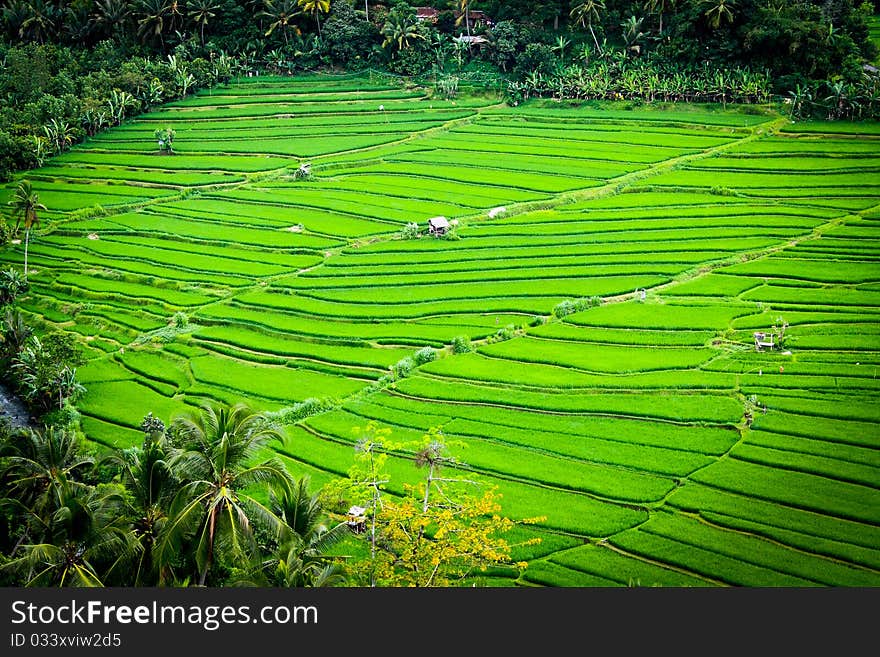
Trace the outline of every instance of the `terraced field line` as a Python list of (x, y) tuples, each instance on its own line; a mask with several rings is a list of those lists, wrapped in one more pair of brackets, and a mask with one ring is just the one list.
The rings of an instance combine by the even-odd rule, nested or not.
[[(808, 233), (774, 245), (748, 251), (744, 251), (714, 262), (701, 264), (697, 267), (677, 276), (674, 280), (650, 288), (646, 288), (646, 292), (657, 293), (686, 282), (698, 279), (713, 272), (718, 269), (742, 262), (746, 262), (774, 254), (786, 249), (795, 247), (804, 242), (821, 238), (827, 231), (842, 224), (848, 217), (865, 211), (857, 213), (850, 212), (834, 217), (814, 228)], [(603, 303), (617, 303), (634, 299), (633, 293), (627, 293), (603, 298)]]
[[(603, 549), (608, 549), (625, 557), (660, 567), (666, 570), (674, 571), (693, 578), (702, 580), (710, 584), (721, 587), (726, 587), (730, 586), (728, 583), (708, 577), (702, 574), (687, 570), (683, 568), (641, 555), (628, 552), (607, 542), (607, 539), (617, 534), (614, 534), (604, 537), (595, 542), (595, 545)], [(533, 562), (541, 561), (553, 563), (552, 556), (582, 548), (582, 546), (575, 546), (558, 550), (538, 559), (533, 560)], [(622, 530), (617, 533), (622, 533), (630, 531), (647, 522), (648, 518), (646, 520), (626, 530)]]
[[(697, 153), (680, 156), (658, 163), (641, 170), (612, 179), (603, 186), (559, 194), (549, 200), (525, 202), (511, 205), (509, 212), (519, 214), (539, 209), (616, 194), (632, 183), (660, 174), (683, 164), (712, 156), (738, 146), (773, 134), (790, 121), (786, 118), (782, 117), (752, 127), (746, 136), (718, 146), (709, 148)], [(290, 276), (290, 272), (263, 277), (253, 284), (236, 290), (230, 294), (192, 309), (195, 312), (226, 302), (243, 294), (266, 287), (275, 280)], [(371, 244), (397, 239), (397, 233), (366, 239), (350, 239), (345, 244), (325, 251), (324, 260), (310, 267), (297, 271), (293, 275), (315, 270), (325, 264), (327, 258), (340, 254), (344, 249), (356, 244)], [(469, 123), (480, 116), (481, 110), (505, 106), (501, 103), (483, 108), (478, 108), (474, 115), (450, 121), (429, 130), (432, 134), (447, 131), (450, 126)], [(630, 294), (609, 298), (606, 302), (615, 303), (631, 299)], [(368, 389), (351, 394), (339, 400), (339, 407)], [(419, 133), (401, 141), (407, 141), (419, 138), (425, 133)], [(488, 342), (487, 338), (473, 342), (476, 346)], [(483, 213), (479, 213), (472, 218), (489, 218)], [(661, 289), (672, 284), (668, 283), (651, 290)], [(525, 329), (517, 333), (524, 336)], [(557, 319), (551, 315), (549, 321)], [(248, 184), (240, 182), (239, 187)]]
[[(183, 189), (173, 185), (150, 185), (132, 181), (125, 183), (131, 186), (156, 187), (180, 189), (179, 193), (175, 195), (115, 205), (88, 212), (89, 208), (82, 208), (83, 214), (69, 213), (76, 216), (65, 216), (52, 222), (41, 235), (51, 234), (55, 226), (85, 218), (101, 217), (130, 212), (196, 197), (200, 194), (246, 187), (254, 183), (275, 180), (287, 175), (304, 161), (318, 162), (344, 154), (368, 152), (390, 146), (402, 144), (441, 132), (447, 131), (451, 128), (469, 123), (480, 116), (480, 110), (503, 107), (505, 103), (497, 103), (489, 106), (475, 108), (472, 115), (443, 122), (441, 125), (412, 133), (401, 139), (376, 145), (321, 155), (314, 158), (295, 156), (278, 156), (290, 158), (291, 165), (277, 169), (255, 172), (240, 172), (245, 178), (244, 182), (218, 183), (191, 186)], [(362, 166), (366, 164), (383, 162), (382, 157), (369, 160), (359, 160), (351, 166)]]
[[(685, 164), (714, 156), (736, 147), (774, 134), (783, 126), (791, 122), (786, 117), (780, 117), (752, 127), (748, 135), (718, 146), (711, 147), (699, 152), (679, 156), (653, 164), (645, 168), (610, 179), (603, 185), (582, 189), (558, 193), (547, 199), (509, 204), (505, 204), (504, 217), (513, 216), (539, 210), (548, 209), (572, 203), (592, 200), (617, 194), (634, 183), (661, 174)], [(459, 226), (464, 227), (471, 221), (484, 221), (489, 219), (487, 213), (482, 211), (471, 215), (465, 215), (459, 218)], [(361, 244), (370, 244), (387, 241), (388, 237), (383, 236), (360, 241)], [(467, 117), (468, 122), (475, 117)]]
[[(445, 132), (460, 125), (465, 125), (480, 117), (481, 110), (503, 107), (505, 103), (498, 103), (490, 106), (473, 108), (474, 112), (472, 115), (444, 122), (440, 125), (411, 133), (401, 139), (377, 145), (348, 150), (340, 152), (322, 155), (311, 159), (313, 166), (316, 161), (320, 164), (321, 160), (340, 156), (341, 154), (362, 153), (380, 149), (385, 147), (399, 145), (433, 136), (438, 133)], [(369, 160), (360, 160), (350, 163), (340, 163), (335, 166), (345, 169), (348, 164), (352, 167), (360, 167), (374, 163), (384, 163), (384, 159), (380, 157)], [(320, 170), (320, 166), (315, 166), (316, 170)]]

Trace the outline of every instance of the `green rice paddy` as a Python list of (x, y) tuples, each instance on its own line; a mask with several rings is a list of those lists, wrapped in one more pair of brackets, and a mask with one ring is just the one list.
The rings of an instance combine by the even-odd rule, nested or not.
[[(511, 108), (491, 96), (438, 101), (427, 91), (356, 77), (239, 80), (192, 96), (97, 136), (28, 174), (48, 210), (30, 245), (32, 291), (20, 302), (33, 321), (78, 335), (89, 361), (77, 371), (88, 392), (79, 404), (87, 436), (104, 446), (125, 447), (140, 443), (139, 423), (148, 412), (165, 419), (204, 401), (248, 401), (258, 409), (277, 411), (313, 397), (332, 400), (332, 409), (285, 427), (289, 439), (277, 449), (293, 472), (323, 482), (344, 474), (352, 462), (356, 427), (375, 420), (402, 442), (437, 426), (458, 448), (461, 470), (500, 491), (505, 515), (544, 520), (520, 532), (544, 539), (526, 555), (531, 565), (512, 586), (880, 586), (880, 413), (876, 404), (880, 363), (880, 132), (873, 123), (791, 123), (773, 112), (703, 106), (577, 107), (536, 100)], [(456, 223), (456, 239), (400, 239), (401, 227), (441, 214)], [(394, 365), (429, 345), (439, 356), (390, 384), (385, 377)], [(388, 459), (392, 494), (419, 475), (404, 452)], [(158, 125), (176, 129), (176, 156), (158, 156), (151, 136)], [(776, 332), (776, 348), (755, 350), (755, 331)], [(2, 263), (21, 263), (22, 245), (0, 252)], [(188, 314), (185, 329), (165, 331), (177, 311)], [(561, 303), (592, 298), (574, 313), (557, 312)], [(471, 338), (471, 352), (452, 353), (456, 336)], [(307, 162), (311, 178), (293, 176)], [(4, 205), (13, 185), (0, 189)]]

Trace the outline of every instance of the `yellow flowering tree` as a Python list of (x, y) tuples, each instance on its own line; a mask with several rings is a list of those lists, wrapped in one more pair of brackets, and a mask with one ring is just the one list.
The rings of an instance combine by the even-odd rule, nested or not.
[[(489, 487), (475, 480), (462, 477), (462, 464), (449, 455), (446, 443), (439, 429), (431, 429), (417, 445), (394, 445), (387, 430), (370, 423), (358, 444), (357, 461), (344, 485), (348, 495), (364, 504), (367, 514), (365, 537), (370, 543), (370, 557), (350, 568), (373, 586), (402, 587), (454, 587), (469, 577), (493, 567), (514, 569), (519, 572), (528, 565), (524, 562), (514, 562), (511, 557), (512, 545), (504, 535), (518, 523), (502, 515), (499, 494), (496, 487)], [(401, 449), (414, 456), (415, 464), (424, 470), (425, 476), (416, 484), (403, 484), (403, 496), (382, 492), (390, 480), (384, 469), (388, 448)], [(527, 544), (538, 543), (540, 538), (528, 539)], [(529, 519), (522, 523), (534, 523), (541, 519)]]

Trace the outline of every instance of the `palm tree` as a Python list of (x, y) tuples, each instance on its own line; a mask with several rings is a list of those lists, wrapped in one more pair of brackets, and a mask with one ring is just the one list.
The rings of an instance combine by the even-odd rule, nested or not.
[(8, 203), (12, 208), (13, 217), (17, 218), (13, 231), (16, 235), (20, 227), (23, 223), (25, 234), (24, 275), (27, 279), (28, 269), (28, 250), (30, 230), (40, 226), (40, 219), (37, 213), (38, 210), (47, 210), (46, 206), (39, 202), (39, 197), (28, 180), (22, 180), (16, 189), (12, 198)]
[(320, 18), (321, 13), (327, 14), (330, 9), (330, 0), (298, 0), (297, 5), (301, 7), (304, 13), (310, 14), (315, 18), (317, 25), (318, 33), (319, 37), (321, 33)]
[(121, 41), (131, 18), (131, 5), (125, 0), (98, 0), (94, 17), (96, 21), (103, 29), (106, 34), (114, 36), (117, 42)]
[(708, 21), (709, 26), (713, 29), (718, 29), (723, 19), (728, 23), (732, 23), (734, 16), (732, 8), (735, 7), (735, 0), (703, 0), (703, 3), (711, 5), (704, 13)]
[(253, 528), (254, 520), (263, 524), (279, 536), (284, 522), (246, 490), (254, 484), (283, 484), (291, 481), (291, 477), (277, 456), (253, 465), (254, 456), (271, 440), (283, 440), (282, 434), (266, 422), (264, 416), (242, 403), (229, 407), (206, 403), (197, 411), (178, 416), (172, 421), (172, 431), (182, 444), (169, 459), (170, 466), (182, 483), (172, 503), (168, 520), (158, 546), (157, 558), (164, 561), (179, 552), (184, 542), (192, 538), (196, 541), (195, 558), (199, 584), (203, 586), (219, 549), (236, 559), (245, 556), (254, 549)]
[(23, 545), (23, 555), (8, 562), (3, 568), (21, 573), (26, 586), (65, 586), (102, 587), (106, 578), (114, 576), (117, 570), (123, 574), (129, 561), (136, 554), (137, 548), (129, 527), (129, 520), (124, 511), (124, 501), (121, 489), (112, 487), (98, 488), (74, 483), (61, 474), (51, 497), (49, 512), (44, 518), (32, 512), (33, 518), (42, 531), (42, 542)]
[(214, 18), (219, 7), (213, 0), (192, 0), (188, 15), (199, 28), (200, 32), (200, 40), (203, 47), (205, 43), (204, 31), (211, 18)]
[(44, 0), (32, 0), (26, 4), (29, 10), (29, 14), (25, 20), (21, 23), (19, 37), (24, 38), (28, 36), (39, 43), (43, 43), (55, 30), (55, 21), (58, 17), (58, 9), (51, 3)]
[(177, 32), (182, 28), (185, 18), (182, 8), (182, 3), (178, 0), (168, 0), (167, 5), (167, 13), (169, 17), (168, 24), (168, 33)]
[(262, 561), (254, 575), (255, 583), (279, 587), (311, 587), (328, 586), (343, 582), (344, 577), (334, 559), (326, 554), (328, 550), (351, 533), (344, 521), (328, 528), (326, 524), (326, 515), (318, 495), (309, 492), (310, 479), (306, 476), (291, 486), (275, 486), (270, 489), (269, 508), (275, 515), (283, 520), (278, 548), (271, 557)]
[(575, 18), (576, 24), (583, 26), (587, 26), (590, 31), (595, 43), (597, 51), (601, 53), (601, 48), (598, 41), (592, 26), (593, 19), (599, 21), (599, 10), (605, 10), (604, 0), (587, 0), (573, 7), (570, 13), (571, 17)]
[(158, 40), (162, 51), (165, 49), (164, 40), (164, 34), (166, 27), (166, 19), (168, 18), (170, 7), (167, 0), (139, 0), (138, 9), (138, 25), (137, 34), (143, 43)]
[(82, 454), (75, 433), (51, 427), (42, 430), (30, 430), (23, 432), (9, 443), (8, 450), (3, 462), (3, 479), (7, 482), (17, 501), (41, 517), (57, 496), (57, 488), (64, 485), (69, 486), (75, 485), (71, 480), (93, 465), (94, 459)]
[(383, 48), (389, 45), (395, 45), (399, 51), (409, 47), (411, 39), (424, 38), (418, 29), (418, 23), (413, 12), (402, 10), (396, 7), (388, 15), (385, 23), (382, 28), (382, 33), (385, 38), (382, 44)]
[(288, 35), (288, 30), (291, 25), (298, 35), (301, 30), (293, 23), (293, 19), (301, 13), (297, 8), (297, 4), (295, 0), (264, 0), (265, 9), (259, 14), (268, 18), (271, 22), (269, 28), (265, 33), (265, 36), (270, 36), (275, 29), (280, 27), (284, 38), (285, 44), (289, 44)]
[(115, 464), (120, 468), (121, 480), (129, 494), (131, 514), (135, 519), (133, 526), (134, 533), (141, 546), (138, 562), (134, 575), (134, 586), (165, 582), (173, 577), (172, 564), (158, 563), (154, 558), (155, 549), (168, 518), (168, 510), (177, 491), (177, 482), (169, 463), (171, 448), (164, 434), (164, 428), (155, 432), (148, 422), (151, 414), (144, 421), (145, 438), (142, 447), (125, 450), (110, 457), (107, 461)]

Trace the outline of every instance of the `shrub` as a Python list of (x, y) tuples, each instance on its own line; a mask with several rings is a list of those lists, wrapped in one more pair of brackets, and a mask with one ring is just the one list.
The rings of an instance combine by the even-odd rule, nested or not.
[(440, 96), (448, 100), (452, 100), (456, 97), (458, 88), (459, 80), (458, 76), (446, 76), (439, 79), (436, 84), (435, 93)]
[(81, 414), (71, 402), (69, 398), (65, 398), (60, 409), (56, 409), (48, 412), (42, 416), (41, 421), (45, 426), (68, 431), (76, 431), (80, 426)]
[(135, 344), (141, 344), (149, 342), (160, 343), (165, 343), (172, 342), (180, 335), (186, 333), (191, 333), (197, 329), (198, 325), (191, 323), (187, 314), (181, 311), (177, 311), (170, 319), (168, 325), (140, 335), (134, 341)]
[(552, 75), (556, 62), (556, 58), (550, 46), (543, 43), (529, 43), (522, 52), (516, 56), (515, 75), (522, 79), (531, 74), (537, 75), (545, 78)]
[(556, 305), (553, 310), (553, 314), (558, 318), (561, 318), (583, 310), (601, 305), (601, 297), (595, 296), (590, 297), (586, 297), (573, 300), (565, 300)]
[(418, 223), (413, 222), (409, 222), (401, 229), (400, 234), (401, 239), (408, 240), (412, 239), (416, 239), (420, 237), (420, 231)]
[(437, 356), (436, 352), (437, 351), (430, 347), (424, 347), (416, 352), (413, 357), (414, 362), (418, 366), (435, 360)]
[(416, 366), (416, 363), (412, 357), (405, 357), (393, 365), (391, 369), (395, 380), (407, 377)]
[(27, 280), (22, 273), (10, 266), (8, 270), (4, 271), (0, 271), (0, 306), (14, 303), (17, 297), (21, 294), (28, 291), (29, 287)]
[(454, 337), (452, 341), (452, 349), (455, 354), (467, 353), (473, 350), (469, 337), (463, 335)]
[(308, 398), (303, 401), (277, 411), (264, 413), (267, 420), (277, 422), (284, 425), (291, 424), (306, 418), (332, 409), (337, 404), (334, 400), (327, 398)]
[(516, 336), (516, 325), (510, 324), (496, 331), (493, 337), (493, 341), (503, 341), (508, 340)]
[(334, 63), (340, 64), (349, 68), (359, 68), (365, 65), (371, 49), (378, 41), (378, 35), (372, 24), (363, 17), (350, 3), (342, 2), (333, 2), (329, 16), (323, 26), (323, 47)]

